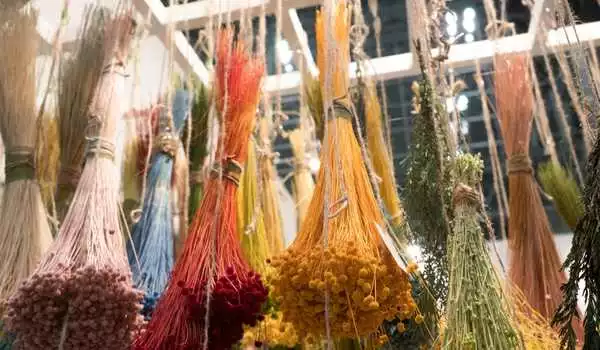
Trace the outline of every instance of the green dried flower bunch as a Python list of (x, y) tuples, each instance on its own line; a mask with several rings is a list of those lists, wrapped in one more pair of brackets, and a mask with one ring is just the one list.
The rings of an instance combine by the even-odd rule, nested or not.
[(524, 344), (513, 322), (511, 306), (505, 295), (488, 253), (481, 224), (484, 213), (478, 188), (479, 188), (483, 172), (483, 163), (478, 155), (464, 154), (457, 157), (454, 169), (458, 184), (455, 188), (453, 197), (454, 203), (454, 212), (453, 229), (448, 241), (448, 255), (450, 271), (448, 300), (446, 309), (447, 313), (447, 327), (444, 334), (444, 349), (451, 350), (478, 349), (499, 350), (524, 349)]
[(192, 219), (202, 198), (203, 188), (201, 173), (204, 161), (208, 151), (206, 148), (209, 131), (208, 121), (211, 101), (211, 97), (209, 89), (199, 82), (194, 85), (194, 95), (191, 113), (192, 133), (191, 133), (189, 162), (191, 182), (189, 205), (189, 218)]
[(600, 349), (600, 343), (600, 138), (597, 138), (595, 145), (588, 158), (586, 183), (583, 197), (585, 212), (577, 224), (574, 233), (571, 249), (563, 265), (563, 269), (569, 270), (569, 280), (562, 286), (563, 300), (555, 313), (552, 325), (560, 328), (561, 348), (573, 350), (577, 348), (577, 339), (572, 320), (581, 317), (577, 309), (577, 305), (580, 280), (584, 280), (585, 286), (583, 294), (586, 298), (587, 306), (584, 321), (585, 335), (584, 339), (583, 350)]
[(581, 192), (577, 183), (570, 173), (558, 163), (550, 161), (540, 166), (538, 170), (538, 177), (544, 191), (552, 197), (556, 209), (567, 225), (574, 231), (578, 221), (584, 214), (584, 209)]
[(423, 249), (425, 266), (424, 276), (437, 300), (445, 304), (445, 296), (447, 292), (447, 278), (446, 241), (451, 229), (450, 225), (452, 213), (451, 199), (453, 186), (452, 171), (453, 157), (449, 145), (447, 132), (448, 118), (443, 107), (439, 102), (429, 77), (425, 74), (419, 83), (413, 83), (413, 96), (414, 117), (413, 121), (412, 142), (409, 150), (408, 163), (404, 193), (404, 203), (408, 221), (415, 238), (417, 244)]

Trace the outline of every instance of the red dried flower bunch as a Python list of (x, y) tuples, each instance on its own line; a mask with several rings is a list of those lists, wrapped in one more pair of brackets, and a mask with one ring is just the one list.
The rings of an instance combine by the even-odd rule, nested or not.
[(196, 213), (181, 255), (172, 274), (170, 283), (158, 304), (146, 330), (136, 339), (133, 348), (139, 350), (228, 349), (243, 336), (243, 325), (254, 325), (263, 318), (261, 308), (269, 293), (261, 281), (261, 276), (251, 270), (248, 264), (243, 258), (237, 227), (236, 193), (242, 166), (246, 159), (248, 142), (254, 124), (264, 66), (264, 60), (251, 56), (241, 42), (233, 44), (233, 31), (226, 29), (219, 33), (217, 49), (216, 84), (216, 105), (220, 118), (221, 133), (212, 175), (205, 185), (205, 194), (200, 207)]

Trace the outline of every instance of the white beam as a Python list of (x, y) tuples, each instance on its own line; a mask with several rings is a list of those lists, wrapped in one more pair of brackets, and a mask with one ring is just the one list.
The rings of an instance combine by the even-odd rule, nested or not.
[[(448, 68), (459, 69), (471, 69), (477, 59), (482, 64), (491, 63), (495, 55), (499, 53), (516, 53), (529, 52), (533, 55), (541, 55), (541, 50), (537, 49), (531, 50), (531, 33), (527, 33), (503, 38), (493, 41), (487, 40), (455, 45), (450, 50), (448, 59), (444, 62)], [(384, 80), (408, 77), (420, 74), (420, 70), (411, 53), (406, 53), (371, 59), (365, 74), (371, 76), (375, 75)], [(277, 84), (277, 76), (268, 76), (264, 85), (265, 91), (274, 92), (279, 84), (281, 95), (296, 93), (301, 83), (301, 78), (298, 72), (282, 74), (281, 83)], [(574, 29), (570, 27), (550, 30), (545, 41), (546, 47), (566, 46), (575, 39)], [(600, 21), (590, 23), (580, 24), (576, 26), (578, 38), (582, 43), (591, 42), (597, 47), (600, 42)], [(355, 63), (350, 63), (349, 72), (352, 80), (355, 76)], [(433, 50), (432, 55), (436, 56), (437, 50)]]
[(167, 16), (165, 24), (173, 23), (177, 29), (185, 30), (186, 29), (196, 29), (205, 26), (210, 16), (216, 16), (223, 14), (231, 13), (231, 19), (235, 20), (239, 19), (241, 10), (251, 11), (255, 11), (263, 5), (269, 4), (270, 0), (239, 0), (235, 1), (211, 0), (199, 0), (201, 1), (191, 2), (186, 4), (174, 5), (166, 8)]
[(185, 73), (190, 71), (202, 82), (207, 83), (210, 79), (209, 73), (205, 66), (201, 61), (193, 48), (182, 33), (178, 31), (175, 32), (173, 37), (169, 39), (167, 22), (168, 16), (167, 8), (158, 0), (134, 0), (133, 4), (140, 13), (145, 16), (150, 13), (150, 25), (151, 27), (150, 34), (155, 35), (160, 39), (167, 49), (170, 47), (170, 39), (175, 41), (175, 61)]
[[(316, 76), (318, 73), (318, 69), (309, 46), (307, 34), (303, 27), (298, 15), (297, 10), (291, 7), (284, 16), (282, 27), (283, 34), (290, 44), (290, 46), (294, 51), (299, 50), (304, 60), (305, 66), (312, 76)], [(295, 53), (294, 56), (297, 60), (299, 56)]]

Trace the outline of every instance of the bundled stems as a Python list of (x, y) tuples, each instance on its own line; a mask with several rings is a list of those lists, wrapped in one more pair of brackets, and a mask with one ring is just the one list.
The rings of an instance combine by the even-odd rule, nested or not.
[[(508, 274), (510, 279), (525, 295), (529, 304), (549, 320), (560, 303), (561, 294), (560, 286), (566, 279), (564, 272), (560, 268), (561, 264), (547, 217), (540, 196), (538, 186), (533, 175), (533, 170), (529, 156), (529, 146), (533, 120), (531, 90), (528, 71), (528, 57), (520, 55), (502, 55), (495, 58), (495, 85), (498, 117), (508, 159), (509, 195), (509, 234), (510, 264)], [(574, 322), (575, 327), (581, 329), (581, 323)]]
[(581, 192), (577, 183), (573, 176), (561, 165), (554, 161), (550, 161), (538, 167), (538, 177), (543, 189), (551, 198), (559, 214), (571, 229), (575, 230), (577, 223), (584, 213), (584, 209)]
[(190, 185), (189, 214), (190, 220), (194, 216), (201, 202), (202, 196), (202, 191), (205, 174), (203, 170), (205, 157), (207, 156), (207, 143), (209, 131), (209, 127), (208, 123), (210, 107), (210, 93), (207, 87), (201, 84), (195, 87), (193, 98), (191, 115), (192, 121), (192, 128), (190, 144), (189, 164), (190, 170)]
[(36, 29), (37, 13), (28, 7), (21, 10), (5, 8), (0, 4), (0, 55), (3, 63), (0, 67), (0, 131), (4, 144), (6, 171), (5, 186), (1, 204), (0, 221), (0, 298), (0, 317), (4, 312), (3, 305), (16, 290), (20, 283), (33, 272), (42, 254), (50, 246), (52, 238), (40, 192), (40, 188), (35, 178), (35, 167), (34, 152), (36, 145), (36, 79), (37, 33)]
[(221, 118), (221, 134), (211, 175), (204, 188), (204, 196), (192, 222), (186, 242), (172, 274), (168, 287), (159, 302), (147, 329), (134, 343), (133, 349), (158, 350), (197, 349), (228, 349), (243, 336), (243, 324), (253, 326), (262, 318), (261, 307), (267, 297), (267, 291), (262, 282), (261, 277), (250, 269), (242, 254), (237, 228), (236, 192), (248, 148), (248, 140), (254, 123), (264, 65), (261, 59), (251, 57), (242, 43), (233, 44), (233, 33), (229, 28), (220, 32), (217, 46), (216, 87), (216, 106)]
[(60, 65), (59, 74), (58, 97), (58, 125), (60, 156), (60, 161), (56, 192), (57, 219), (62, 220), (67, 212), (81, 175), (84, 158), (86, 129), (88, 125), (88, 112), (101, 79), (103, 66), (111, 58), (110, 51), (105, 46), (103, 27), (109, 16), (106, 10), (96, 9), (87, 13), (83, 20), (78, 36), (78, 44), (74, 55), (66, 60)]
[[(380, 235), (384, 222), (383, 216), (375, 198), (362, 156), (361, 148), (354, 134), (352, 122), (353, 114), (348, 96), (349, 78), (347, 69), (349, 58), (348, 38), (349, 24), (348, 11), (345, 2), (340, 2), (331, 14), (318, 11), (316, 25), (319, 69), (321, 73), (321, 90), (331, 87), (333, 105), (328, 114), (320, 168), (314, 193), (305, 219), (295, 240), (285, 253), (273, 259), (272, 265), (277, 269), (273, 280), (273, 288), (285, 320), (292, 322), (299, 334), (308, 334), (318, 339), (323, 336), (334, 338), (370, 338), (380, 346), (388, 340), (386, 335), (382, 334), (380, 327), (384, 319), (392, 319), (397, 316), (401, 320), (417, 317), (422, 323), (422, 316), (417, 315), (416, 306), (410, 293), (410, 284), (407, 273), (398, 266), (385, 246)], [(326, 38), (326, 31), (331, 31), (332, 38)], [(328, 27), (330, 18), (333, 26)], [(327, 82), (326, 72), (330, 74)]]
[(295, 159), (293, 191), (298, 213), (298, 226), (300, 226), (308, 213), (308, 208), (311, 200), (315, 185), (306, 156), (306, 132), (302, 126), (301, 127), (293, 131), (289, 134), (289, 139)]
[(260, 144), (258, 150), (258, 164), (259, 170), (258, 174), (260, 183), (260, 193), (259, 191), (260, 205), (263, 210), (264, 220), (267, 240), (271, 254), (280, 254), (284, 249), (282, 220), (280, 210), (279, 196), (277, 186), (277, 177), (273, 161), (276, 155), (271, 148), (270, 131), (271, 126), (267, 118), (263, 118), (259, 125)]
[(392, 155), (388, 153), (388, 148), (384, 138), (383, 129), (382, 114), (375, 85), (372, 81), (366, 81), (362, 93), (365, 113), (366, 125), (366, 132), (369, 155), (373, 163), (373, 170), (378, 177), (380, 193), (387, 212), (394, 227), (398, 227), (402, 225), (404, 220), (404, 216), (394, 176), (393, 162), (391, 158)]
[(455, 168), (457, 183), (453, 193), (454, 211), (453, 230), (449, 238), (448, 247), (449, 271), (450, 269), (448, 300), (446, 308), (447, 314), (447, 327), (444, 332), (444, 349), (495, 349), (499, 350), (524, 349), (524, 345), (513, 322), (509, 299), (505, 295), (500, 281), (489, 257), (481, 224), (481, 216), (483, 209), (480, 195), (477, 189), (480, 185), (483, 168), (483, 164), (479, 157), (468, 154), (457, 156)]
[(88, 115), (88, 136), (85, 154), (85, 166), (71, 205), (55, 241), (32, 276), (20, 286), (16, 294), (11, 297), (8, 304), (7, 327), (16, 334), (15, 346), (25, 349), (123, 349), (129, 347), (132, 337), (140, 325), (139, 304), (142, 294), (133, 288), (120, 224), (118, 170), (114, 161), (116, 127), (120, 112), (119, 100), (124, 84), (124, 65), (132, 32), (132, 22), (129, 16), (120, 16), (95, 24), (101, 26), (108, 59), (104, 64), (104, 69)]
[(166, 286), (174, 261), (173, 228), (171, 198), (171, 180), (176, 154), (179, 144), (179, 137), (188, 115), (188, 92), (184, 90), (177, 90), (175, 96), (172, 109), (163, 109), (159, 123), (160, 132), (154, 145), (154, 151), (147, 176), (146, 190), (140, 220), (134, 225), (131, 242), (128, 246), (128, 255), (136, 286), (145, 293), (143, 315), (149, 317), (158, 298)]
[(563, 299), (554, 316), (553, 324), (560, 328), (560, 335), (563, 348), (571, 350), (575, 349), (577, 345), (577, 327), (580, 317), (577, 307), (579, 288), (579, 283), (582, 279), (585, 283), (584, 294), (586, 298), (587, 305), (584, 322), (584, 336), (583, 350), (590, 350), (600, 348), (600, 332), (598, 328), (600, 316), (600, 246), (597, 242), (600, 238), (600, 227), (599, 222), (600, 214), (600, 140), (597, 136), (595, 146), (590, 153), (587, 166), (587, 177), (584, 190), (583, 201), (585, 211), (575, 228), (571, 249), (562, 268), (569, 270), (569, 279), (562, 287)]

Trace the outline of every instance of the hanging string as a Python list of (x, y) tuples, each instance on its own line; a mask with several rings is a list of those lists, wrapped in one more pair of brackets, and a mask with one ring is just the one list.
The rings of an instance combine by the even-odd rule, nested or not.
[[(505, 241), (507, 240), (506, 221), (508, 214), (508, 200), (506, 188), (504, 182), (503, 170), (498, 153), (498, 148), (493, 130), (488, 98), (485, 88), (485, 83), (483, 78), (479, 61), (476, 59), (476, 73), (475, 80), (477, 84), (481, 99), (483, 118), (488, 138), (488, 147), (490, 155), (490, 161), (492, 172), (493, 185), (496, 199), (500, 226), (500, 230), (501, 238)], [(490, 240), (495, 241), (494, 237), (490, 237)], [(500, 262), (502, 260), (498, 257)]]
[(579, 183), (583, 183), (583, 177), (581, 169), (575, 149), (571, 134), (571, 129), (563, 106), (562, 97), (559, 93), (553, 69), (551, 65), (549, 57), (544, 45), (540, 45), (547, 74), (551, 87), (551, 88), (558, 113), (560, 123), (563, 129), (563, 131), (569, 150), (576, 174)]
[(557, 164), (559, 164), (559, 159), (556, 150), (555, 142), (550, 129), (548, 116), (546, 110), (544, 102), (544, 98), (541, 92), (540, 84), (533, 61), (533, 59), (529, 60), (530, 66), (529, 70), (534, 87), (534, 120), (537, 130), (543, 141), (542, 143), (545, 153), (549, 155), (551, 160)]
[(582, 129), (586, 158), (592, 147), (592, 139), (593, 137), (587, 117), (581, 105), (578, 92), (576, 90), (576, 84), (573, 78), (572, 72), (568, 66), (568, 62), (563, 47), (556, 48), (556, 46), (551, 46), (552, 52), (556, 58), (561, 72), (562, 72), (562, 80), (564, 83), (571, 101), (571, 104), (580, 123)]

